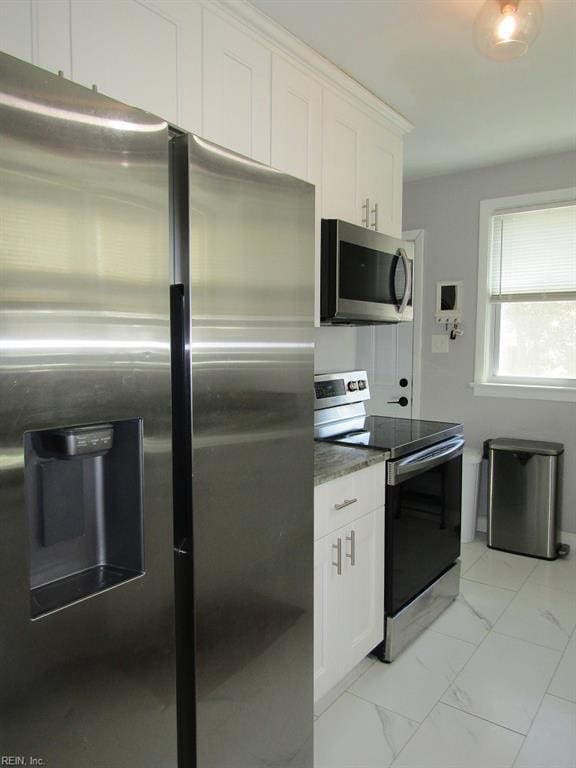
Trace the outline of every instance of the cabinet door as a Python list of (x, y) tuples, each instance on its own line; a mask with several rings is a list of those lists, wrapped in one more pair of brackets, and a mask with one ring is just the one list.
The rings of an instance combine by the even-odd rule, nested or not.
[(33, 57), (32, 46), (32, 7), (31, 2), (14, 2), (14, 0), (0, 0), (0, 49), (13, 56), (31, 62)]
[(205, 137), (223, 146), (265, 163), (270, 164), (270, 122), (271, 53), (264, 46), (215, 14), (205, 9), (203, 15), (203, 133)]
[(319, 698), (323, 693), (326, 677), (329, 671), (330, 651), (330, 639), (328, 629), (328, 618), (327, 614), (328, 602), (328, 594), (331, 565), (329, 558), (327, 539), (315, 542), (314, 551), (314, 668), (315, 698)]
[(44, 0), (37, 2), (30, 0), (0, 0), (0, 50), (54, 72), (62, 71), (66, 77), (70, 77), (70, 23), (69, 4), (67, 0)]
[(73, 80), (89, 87), (96, 83), (100, 92), (135, 106), (148, 110), (173, 122), (178, 122), (178, 30), (176, 22), (156, 9), (135, 0), (87, 2), (71, 0), (71, 21)]
[(354, 521), (347, 530), (344, 542), (349, 603), (346, 609), (346, 619), (349, 631), (349, 638), (347, 662), (351, 669), (383, 639), (384, 603), (384, 513), (382, 507)]
[(349, 641), (344, 618), (346, 609), (350, 601), (349, 592), (349, 584), (345, 577), (344, 552), (342, 548), (342, 572), (338, 574), (336, 545), (340, 536), (344, 548), (343, 529), (315, 542), (314, 597), (314, 697), (316, 702), (333, 687), (348, 671), (345, 665), (348, 654)]
[(272, 61), (272, 112), (271, 135), (271, 166), (316, 185), (315, 290), (315, 325), (320, 325), (320, 232), (321, 210), (320, 186), (322, 170), (322, 89), (318, 83), (280, 56), (274, 55)]
[[(384, 510), (379, 508), (355, 520), (316, 542), (315, 547), (314, 661), (315, 677), (315, 700), (320, 699), (365, 657), (383, 638), (384, 604)], [(342, 544), (342, 573), (338, 575), (336, 546), (339, 538)]]
[(321, 176), (321, 132), (322, 90), (319, 84), (280, 56), (274, 55), (272, 65), (272, 118), (271, 163), (274, 167), (311, 183), (318, 184)]
[(323, 95), (323, 136), (322, 209), (324, 218), (338, 218), (357, 224), (362, 224), (362, 213), (359, 192), (360, 150), (363, 114), (331, 92), (325, 89)]
[[(377, 122), (366, 117), (363, 126), (360, 156), (360, 195), (363, 202), (367, 197), (370, 201), (370, 226), (388, 235), (395, 237), (401, 237), (402, 193), (402, 139)], [(376, 204), (378, 209), (374, 210)]]
[(180, 0), (154, 0), (154, 3), (149, 2), (150, 7), (157, 7), (164, 17), (177, 25), (177, 68), (178, 126), (200, 136), (202, 132), (202, 9), (199, 3), (184, 3)]

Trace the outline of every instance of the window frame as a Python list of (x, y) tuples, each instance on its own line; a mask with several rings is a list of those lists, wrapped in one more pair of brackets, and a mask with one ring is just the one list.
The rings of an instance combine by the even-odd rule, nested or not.
[(480, 204), (476, 334), (475, 369), (472, 387), (474, 395), (540, 399), (545, 400), (576, 401), (576, 379), (539, 379), (495, 376), (499, 341), (498, 329), (500, 322), (500, 314), (502, 303), (490, 302), (490, 275), (489, 264), (491, 244), (492, 219), (494, 215), (547, 207), (556, 204), (576, 204), (576, 186), (562, 189), (482, 200)]

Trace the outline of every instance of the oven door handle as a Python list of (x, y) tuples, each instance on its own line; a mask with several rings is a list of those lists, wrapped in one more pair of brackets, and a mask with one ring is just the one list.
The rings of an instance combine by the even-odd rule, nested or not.
[(389, 461), (387, 465), (387, 484), (393, 486), (405, 481), (430, 469), (448, 461), (462, 454), (465, 442), (464, 438), (455, 437), (436, 445), (418, 452), (396, 461)]

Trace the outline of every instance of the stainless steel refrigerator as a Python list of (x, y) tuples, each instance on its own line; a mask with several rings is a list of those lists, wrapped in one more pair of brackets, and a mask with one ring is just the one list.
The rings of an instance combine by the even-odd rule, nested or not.
[(168, 126), (163, 120), (111, 100), (0, 53), (0, 631), (0, 756), (34, 758), (49, 768), (176, 768), (312, 767), (312, 544), (313, 540), (312, 343), (314, 215), (313, 187)]

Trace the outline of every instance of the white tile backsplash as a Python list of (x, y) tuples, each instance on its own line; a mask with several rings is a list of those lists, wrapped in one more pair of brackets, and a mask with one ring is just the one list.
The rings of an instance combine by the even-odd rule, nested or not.
[(356, 366), (357, 328), (353, 327), (326, 326), (315, 329), (315, 372), (320, 373), (334, 371), (354, 370)]

